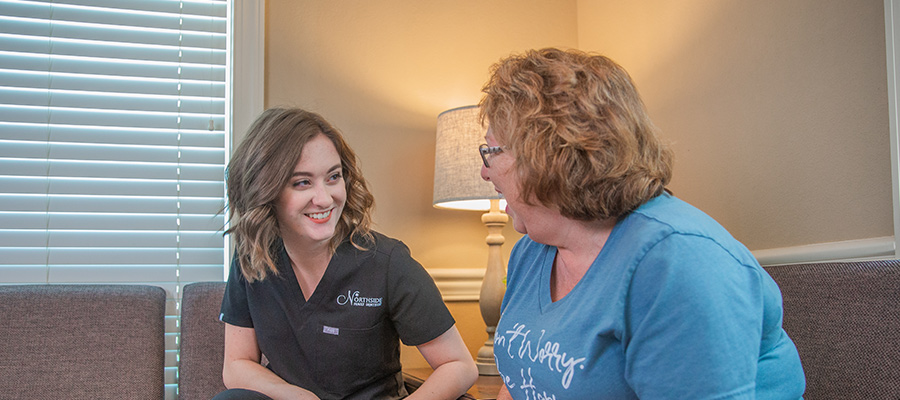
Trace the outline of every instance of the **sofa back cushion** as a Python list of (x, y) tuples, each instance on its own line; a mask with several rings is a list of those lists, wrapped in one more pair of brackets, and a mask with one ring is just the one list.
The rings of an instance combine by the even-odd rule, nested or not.
[(164, 325), (166, 294), (161, 287), (138, 285), (68, 285), (0, 285), (0, 397), (4, 399), (24, 398), (109, 399), (161, 399), (164, 395)]
[(225, 389), (222, 379), (222, 370), (224, 358), (224, 323), (219, 321), (220, 308), (225, 288), (225, 282), (196, 282), (184, 286), (182, 296), (181, 323), (181, 339), (179, 373), (179, 400), (208, 400)]
[(804, 264), (765, 267), (781, 288), (784, 305), (784, 328), (797, 346), (807, 379), (806, 400), (831, 399), (900, 399), (900, 260), (839, 263)]

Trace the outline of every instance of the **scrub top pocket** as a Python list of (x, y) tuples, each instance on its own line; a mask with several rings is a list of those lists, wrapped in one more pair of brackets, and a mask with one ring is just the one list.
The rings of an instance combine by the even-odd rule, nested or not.
[(398, 344), (390, 345), (392, 341), (389, 336), (390, 325), (383, 320), (371, 328), (355, 329), (336, 327), (319, 324), (316, 336), (316, 362), (314, 367), (317, 379), (326, 390), (333, 392), (342, 392), (347, 386), (364, 385), (377, 380), (393, 372), (390, 362), (394, 358), (391, 353), (399, 350)]

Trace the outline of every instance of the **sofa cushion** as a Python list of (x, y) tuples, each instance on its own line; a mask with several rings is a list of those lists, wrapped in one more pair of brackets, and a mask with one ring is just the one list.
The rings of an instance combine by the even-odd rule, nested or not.
[(161, 399), (164, 395), (164, 324), (166, 293), (161, 287), (138, 285), (0, 285), (0, 397), (6, 399), (20, 398), (115, 399)]
[(225, 389), (222, 379), (222, 370), (224, 358), (224, 323), (219, 321), (219, 313), (225, 286), (225, 282), (197, 282), (183, 286), (181, 313), (181, 337), (179, 375), (179, 400), (208, 400)]
[(804, 398), (808, 400), (827, 399), (900, 399), (900, 260), (882, 261), (784, 265), (765, 267), (781, 288), (784, 305), (784, 329), (797, 345), (807, 380), (807, 390)]

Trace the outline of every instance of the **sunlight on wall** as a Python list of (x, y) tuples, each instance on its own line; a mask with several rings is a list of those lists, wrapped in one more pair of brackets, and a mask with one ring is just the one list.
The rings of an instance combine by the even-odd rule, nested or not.
[(724, 2), (712, 0), (686, 1), (674, 1), (657, 0), (634, 2), (626, 2), (587, 0), (578, 0), (578, 11), (579, 48), (613, 56), (615, 61), (624, 67), (635, 79), (652, 74), (655, 69), (664, 69), (669, 61), (679, 57), (685, 49), (695, 45), (712, 21), (719, 17), (718, 10)]
[[(431, 206), (434, 162), (434, 143), (437, 115), (447, 109), (477, 103), (481, 97), (480, 89), (489, 76), (489, 67), (501, 58), (530, 48), (552, 46), (576, 46), (575, 1), (531, 1), (524, 4), (515, 0), (491, 1), (418, 2), (401, 0), (370, 2), (346, 1), (298, 1), (274, 0), (267, 2), (267, 106), (288, 104), (309, 108), (320, 113), (342, 130), (359, 157), (376, 199), (376, 229), (407, 242), (414, 256), (428, 268), (474, 268), (485, 264), (487, 250), (483, 240), (487, 233), (477, 212), (436, 210)], [(518, 236), (509, 228), (507, 251)]]

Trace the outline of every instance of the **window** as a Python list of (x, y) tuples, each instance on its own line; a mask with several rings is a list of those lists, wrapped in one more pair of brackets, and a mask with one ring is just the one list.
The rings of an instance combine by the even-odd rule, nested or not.
[(224, 168), (227, 157), (227, 132), (229, 88), (230, 2), (225, 0), (50, 0), (22, 1), (0, 0), (0, 283), (141, 283), (161, 286), (168, 291), (166, 396), (176, 398), (178, 310), (181, 286), (192, 281), (222, 280), (225, 261), (224, 216)]

